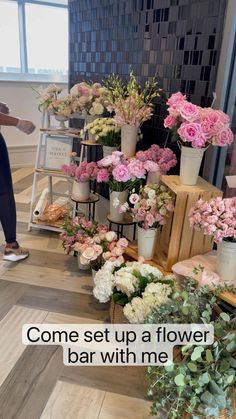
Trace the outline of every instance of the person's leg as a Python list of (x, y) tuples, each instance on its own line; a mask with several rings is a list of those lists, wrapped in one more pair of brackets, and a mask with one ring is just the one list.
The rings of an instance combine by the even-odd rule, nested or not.
[(21, 249), (16, 240), (16, 208), (13, 190), (12, 180), (9, 159), (6, 145), (3, 137), (0, 133), (0, 221), (2, 225), (3, 230), (6, 242), (6, 246), (4, 254), (4, 259), (7, 260), (15, 261), (23, 259), (28, 256), (28, 251)]

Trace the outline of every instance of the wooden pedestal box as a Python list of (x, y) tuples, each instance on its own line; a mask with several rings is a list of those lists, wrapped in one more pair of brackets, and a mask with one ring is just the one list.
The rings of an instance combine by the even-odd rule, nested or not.
[(163, 267), (167, 271), (171, 271), (172, 266), (177, 262), (191, 257), (198, 254), (203, 254), (211, 250), (213, 245), (212, 237), (206, 236), (190, 227), (188, 215), (191, 207), (194, 205), (199, 198), (206, 200), (208, 200), (213, 197), (222, 196), (222, 191), (212, 185), (203, 179), (199, 177), (197, 185), (193, 186), (181, 185), (179, 176), (162, 176), (161, 183), (168, 187), (172, 192), (175, 197), (175, 210), (168, 219), (166, 224), (158, 231), (158, 234), (154, 258), (155, 262)]

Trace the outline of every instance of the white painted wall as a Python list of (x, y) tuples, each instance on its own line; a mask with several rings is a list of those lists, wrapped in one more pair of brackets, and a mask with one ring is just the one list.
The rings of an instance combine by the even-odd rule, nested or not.
[[(45, 84), (36, 82), (26, 82), (4, 81), (0, 81), (0, 101), (7, 103), (11, 110), (12, 116), (30, 120), (36, 125), (36, 130), (31, 135), (27, 135), (19, 131), (12, 127), (2, 127), (2, 131), (8, 146), (12, 166), (30, 165), (34, 165), (36, 149), (38, 143), (40, 124), (41, 126), (41, 114), (37, 108), (37, 93), (32, 90), (31, 86), (38, 88), (41, 86), (46, 87), (49, 83)], [(67, 84), (56, 83), (61, 85), (65, 91), (64, 93), (67, 93)]]

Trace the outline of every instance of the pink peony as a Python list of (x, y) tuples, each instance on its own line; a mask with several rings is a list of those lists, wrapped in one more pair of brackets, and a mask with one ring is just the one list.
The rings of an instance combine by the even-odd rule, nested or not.
[(97, 177), (97, 182), (99, 183), (104, 182), (108, 182), (109, 178), (109, 173), (107, 169), (105, 168), (98, 170)]
[(155, 162), (151, 160), (147, 160), (144, 164), (144, 168), (145, 168), (147, 172), (156, 172), (160, 171), (160, 169), (159, 165)]
[(113, 169), (112, 174), (114, 178), (117, 182), (126, 182), (131, 179), (131, 176), (129, 170), (127, 166), (123, 164), (119, 164)]
[(142, 162), (137, 159), (132, 159), (128, 164), (128, 166), (127, 166), (130, 173), (133, 178), (142, 179), (140, 178), (145, 178), (146, 171)]
[(171, 129), (177, 124), (177, 120), (171, 115), (168, 115), (164, 120), (164, 127), (167, 128)]

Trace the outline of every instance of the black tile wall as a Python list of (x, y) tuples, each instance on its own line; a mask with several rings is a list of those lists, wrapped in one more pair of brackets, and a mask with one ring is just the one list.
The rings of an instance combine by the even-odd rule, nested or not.
[[(215, 84), (217, 65), (221, 43), (224, 16), (227, 0), (69, 0), (70, 38), (69, 67), (69, 77), (70, 85), (83, 80), (101, 81), (112, 73), (116, 73), (126, 78), (131, 67), (141, 83), (157, 73), (159, 77), (159, 84), (164, 90), (166, 96), (179, 90), (187, 94), (190, 100), (197, 104), (204, 106), (210, 105)], [(144, 141), (141, 145), (145, 148), (154, 141), (162, 145), (166, 140), (167, 133), (163, 128), (163, 120), (166, 114), (166, 109), (163, 103), (163, 98), (159, 98), (155, 106), (155, 113), (152, 119), (143, 125)]]

